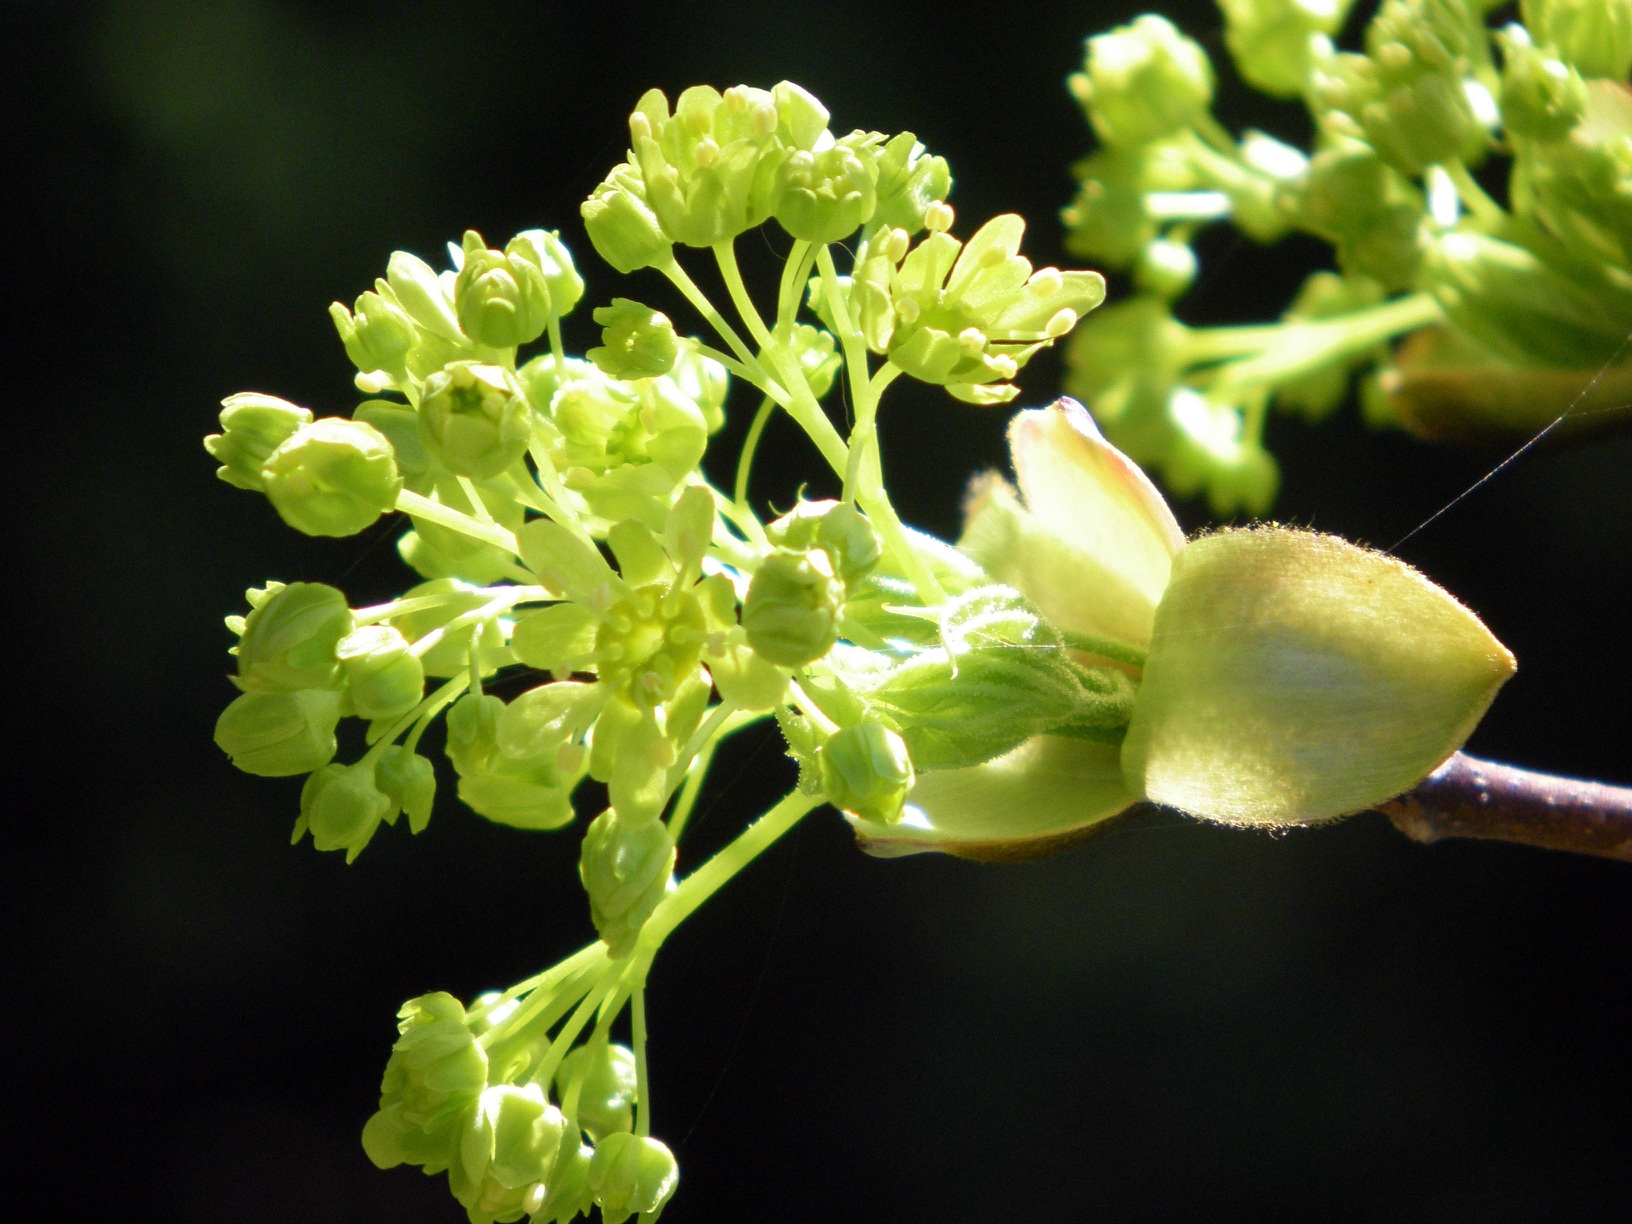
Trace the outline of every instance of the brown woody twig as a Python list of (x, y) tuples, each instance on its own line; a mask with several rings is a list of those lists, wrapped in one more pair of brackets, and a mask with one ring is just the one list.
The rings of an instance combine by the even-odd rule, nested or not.
[(1485, 838), (1632, 862), (1632, 789), (1530, 771), (1457, 753), (1413, 789), (1378, 806), (1398, 829), (1418, 842), (1431, 843), (1447, 838)]

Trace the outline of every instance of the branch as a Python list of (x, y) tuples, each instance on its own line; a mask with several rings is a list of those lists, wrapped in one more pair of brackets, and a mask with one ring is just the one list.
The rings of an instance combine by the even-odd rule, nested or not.
[(1412, 839), (1425, 844), (1456, 837), (1499, 840), (1632, 862), (1632, 789), (1525, 770), (1456, 753), (1414, 789), (1378, 806), (1398, 829)]

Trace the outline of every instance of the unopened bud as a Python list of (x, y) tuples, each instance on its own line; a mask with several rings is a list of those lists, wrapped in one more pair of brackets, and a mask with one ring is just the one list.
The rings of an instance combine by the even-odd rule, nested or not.
[(819, 748), (818, 759), (823, 794), (835, 807), (866, 819), (888, 823), (898, 819), (915, 776), (908, 750), (900, 736), (876, 722), (869, 721), (838, 731)]
[(632, 822), (620, 819), (616, 810), (608, 810), (592, 821), (585, 833), (578, 872), (590, 902), (592, 920), (614, 959), (631, 953), (642, 926), (668, 890), (677, 850), (667, 827), (659, 820)]
[(311, 774), (302, 790), (296, 836), (309, 831), (319, 851), (345, 850), (348, 862), (353, 861), (370, 840), (380, 824), (391, 810), (391, 799), (376, 786), (373, 768), (371, 764), (327, 765)]
[(299, 429), (273, 451), (262, 468), (261, 479), (266, 495), (286, 523), (308, 535), (342, 537), (361, 532), (394, 508), (402, 483), (392, 447), (383, 434), (364, 422), (335, 417), (319, 419)]
[(219, 420), (224, 433), (207, 436), (204, 441), (205, 450), (222, 465), (217, 471), (218, 478), (242, 489), (257, 491), (262, 489), (261, 471), (269, 455), (294, 433), (313, 419), (310, 411), (274, 397), (255, 393), (240, 393), (225, 398)]
[(269, 588), (247, 615), (238, 647), (238, 684), (247, 691), (290, 691), (329, 687), (337, 680), (337, 644), (352, 630), (352, 615), (342, 592), (325, 584), (295, 583)]
[(565, 1104), (575, 1107), (575, 1117), (586, 1134), (594, 1141), (631, 1129), (633, 1107), (637, 1094), (636, 1060), (632, 1050), (616, 1043), (593, 1042), (569, 1052), (555, 1075), (556, 1096)]
[(779, 549), (763, 560), (752, 578), (743, 606), (742, 623), (752, 649), (770, 662), (788, 667), (801, 667), (823, 657), (837, 640), (838, 622), (844, 599), (843, 583), (834, 576), (830, 559), (821, 551), (802, 553)]
[(400, 631), (388, 625), (367, 625), (352, 632), (339, 643), (336, 652), (344, 674), (353, 711), (358, 717), (369, 720), (385, 720), (399, 718), (411, 711), (422, 699), (425, 679), (423, 666)]
[(335, 729), (340, 716), (340, 693), (321, 690), (308, 690), (291, 693), (245, 693), (233, 701), (220, 716), (214, 732), (215, 741), (241, 771), (261, 776), (290, 776), (308, 773), (329, 763), (336, 751)]
[(383, 751), (376, 766), (376, 785), (407, 814), (411, 831), (417, 834), (425, 828), (432, 813), (436, 789), (435, 770), (429, 760), (401, 745), (392, 745)]
[(672, 1196), (678, 1184), (679, 1175), (677, 1162), (667, 1146), (654, 1138), (618, 1132), (598, 1144), (588, 1172), (588, 1183), (596, 1202), (601, 1208), (604, 1224), (621, 1224), (632, 1215), (648, 1217), (660, 1210)]

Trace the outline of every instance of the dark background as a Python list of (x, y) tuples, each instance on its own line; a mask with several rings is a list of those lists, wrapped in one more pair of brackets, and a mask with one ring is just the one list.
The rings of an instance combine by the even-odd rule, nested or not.
[[(953, 164), (961, 233), (997, 211), (1024, 212), (1036, 262), (1058, 261), (1067, 164), (1089, 147), (1083, 120), (1061, 87), (1085, 35), (1134, 14), (1133, 5), (994, 6), (981, 16), (862, 3), (677, 6), (136, 0), (101, 4), (0, 2), (11, 271), (4, 383), (13, 760), (4, 890), (9, 1108), (24, 1133), (4, 1193), (70, 1218), (172, 1221), (454, 1222), (462, 1216), (440, 1180), (371, 1168), (358, 1145), (403, 998), (439, 987), (467, 996), (535, 972), (592, 934), (574, 876), (577, 837), (506, 831), (446, 802), (421, 838), (386, 830), (355, 865), (286, 844), (299, 784), (237, 775), (209, 741), (230, 691), (221, 618), (267, 577), (337, 582), (360, 605), (407, 583), (385, 536), (313, 542), (282, 528), (264, 502), (217, 482), (199, 443), (225, 393), (264, 389), (333, 414), (355, 395), (324, 307), (365, 289), (397, 246), (433, 258), (468, 225), (498, 242), (522, 226), (561, 226), (591, 286), (570, 338), (588, 342), (587, 308), (619, 291), (662, 300), (652, 275), (621, 285), (582, 239), (576, 206), (623, 149), (624, 116), (644, 88), (797, 79), (827, 101), (837, 128), (911, 129)], [(815, 817), (690, 923), (658, 961), (650, 999), (656, 1129), (678, 1152), (684, 1183), (665, 1220), (1159, 1220), (1498, 1221), (1625, 1219), (1632, 1112), (1631, 868), (1497, 845), (1414, 846), (1374, 815), (1274, 839), (1157, 816), (1046, 863), (1000, 869), (935, 858), (874, 862), (827, 813)], [(1632, 445), (1528, 455), (1401, 550), (1485, 617), (1522, 661), (1470, 748), (1527, 765), (1632, 782), (1626, 722)], [(1277, 419), (1270, 440), (1286, 467), (1280, 517), (1386, 547), (1499, 460), (1364, 432), (1351, 410), (1318, 430)], [(908, 519), (951, 535), (964, 473), (1002, 460), (1002, 411), (978, 411), (902, 382), (884, 424), (891, 484)], [(1320, 250), (1293, 244), (1268, 256), (1217, 237), (1192, 320), (1272, 317)], [(786, 784), (773, 736), (751, 737), (717, 769), (688, 859), (719, 843)], [(1300, 135), (1297, 113), (1261, 109), (1226, 81), (1221, 117)], [(787, 427), (769, 438), (766, 476), (814, 470)], [(1166, 9), (1217, 52), (1217, 15), (1193, 3)], [(1040, 359), (1024, 378), (1029, 403), (1051, 395), (1058, 370)]]

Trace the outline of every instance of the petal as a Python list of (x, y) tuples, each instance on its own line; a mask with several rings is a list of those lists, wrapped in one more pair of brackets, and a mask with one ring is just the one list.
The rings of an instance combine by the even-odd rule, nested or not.
[(1154, 608), (1167, 584), (1173, 558), (1184, 545), (1183, 534), (1163, 498), (1140, 468), (1104, 439), (1084, 407), (1064, 397), (1049, 408), (1018, 413), (1010, 427), (1011, 455), (1027, 507), (1055, 533), (1142, 593)]
[(935, 771), (918, 776), (900, 821), (887, 825), (847, 815), (863, 850), (886, 858), (933, 850), (976, 860), (1001, 861), (1040, 857), (1073, 846), (1138, 800), (1123, 780), (1116, 747), (1087, 741), (1040, 735), (994, 761), (971, 768)]
[(966, 504), (965, 530), (957, 545), (994, 579), (1020, 590), (1052, 624), (1068, 632), (1116, 640), (1142, 649), (1150, 642), (1156, 604), (1147, 594), (1089, 554), (1063, 539), (1021, 505), (1013, 489), (993, 474), (976, 480)]
[(1129, 783), (1151, 799), (1212, 820), (1241, 825), (1307, 824), (1365, 809), (1414, 785), (1462, 745), (1515, 665), (1512, 656), (1472, 613), (1425, 577), (1392, 557), (1361, 549), (1334, 537), (1280, 528), (1225, 532), (1190, 543), (1175, 563), (1172, 581), (1157, 611), (1155, 632), (1121, 757)]
[[(1024, 234), (1025, 222), (1018, 214), (1001, 214), (990, 219), (972, 236), (963, 248), (946, 284), (947, 300), (958, 300), (978, 274), (1004, 263), (1016, 256)], [(1030, 270), (1028, 265), (1018, 282), (1023, 283)]]

